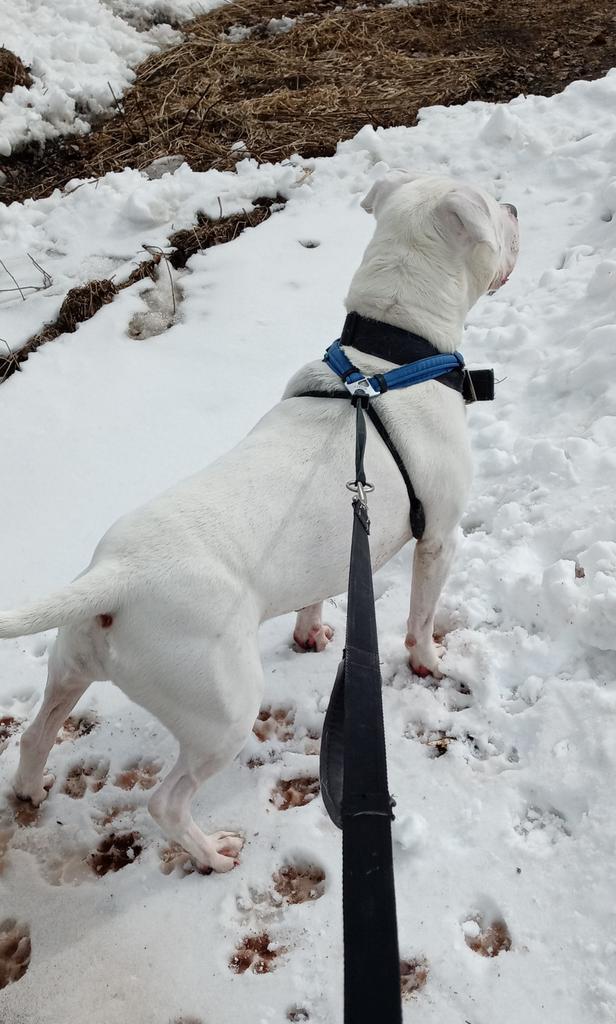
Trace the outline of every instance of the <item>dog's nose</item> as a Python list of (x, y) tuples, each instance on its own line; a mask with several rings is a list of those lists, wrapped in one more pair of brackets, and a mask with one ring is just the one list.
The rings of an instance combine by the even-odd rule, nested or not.
[(516, 207), (512, 204), (508, 203), (504, 203), (503, 206), (510, 211), (510, 212), (517, 221), (518, 218), (518, 212)]

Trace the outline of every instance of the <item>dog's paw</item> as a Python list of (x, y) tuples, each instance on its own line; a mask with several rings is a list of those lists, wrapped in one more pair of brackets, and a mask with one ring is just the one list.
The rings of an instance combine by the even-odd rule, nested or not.
[(239, 864), (239, 856), (244, 844), (244, 838), (237, 833), (220, 831), (212, 834), (207, 837), (212, 849), (208, 853), (208, 862), (205, 866), (218, 873), (228, 872)]
[(432, 643), (419, 645), (413, 637), (407, 636), (405, 640), (405, 646), (409, 652), (409, 665), (413, 673), (422, 678), (431, 677), (437, 680), (443, 679), (444, 675), (439, 666), (439, 657), (445, 649), (440, 645)]
[(52, 773), (47, 773), (42, 776), (41, 783), (37, 785), (30, 784), (20, 778), (19, 773), (15, 778), (13, 785), (15, 795), (19, 800), (30, 803), (35, 807), (39, 807), (47, 797), (50, 790), (53, 786), (55, 782), (55, 777)]
[[(179, 844), (171, 844), (176, 853), (176, 862), (180, 851), (187, 851), (189, 870), (195, 870), (201, 874), (208, 875), (213, 872), (225, 873), (239, 865), (239, 855), (244, 844), (244, 838), (237, 833), (233, 832), (220, 831), (206, 836), (202, 834), (197, 852), (197, 847), (193, 841), (194, 837), (186, 836), (184, 842), (180, 839)], [(182, 865), (185, 872), (186, 867)]]
[(296, 628), (293, 635), (293, 640), (297, 647), (304, 651), (322, 652), (333, 638), (334, 634), (334, 629), (327, 624), (320, 624), (305, 632)]

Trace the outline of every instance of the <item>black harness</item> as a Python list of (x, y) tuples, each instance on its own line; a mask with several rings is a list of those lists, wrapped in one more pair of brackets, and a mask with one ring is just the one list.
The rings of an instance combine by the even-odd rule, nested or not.
[[(415, 363), (442, 355), (432, 343), (414, 333), (395, 326), (366, 318), (354, 312), (347, 315), (341, 336), (337, 345), (353, 347), (364, 353), (404, 367), (410, 367)], [(459, 392), (466, 403), (494, 400), (494, 373), (492, 369), (468, 370), (464, 364), (434, 378), (444, 385)], [(403, 479), (409, 499), (411, 528), (413, 537), (419, 541), (425, 532), (425, 516), (422, 503), (415, 493), (412, 482), (403, 461), (384, 424), (370, 401), (365, 410), (395, 462)], [(295, 397), (322, 397), (348, 400), (353, 396), (349, 390), (335, 392), (317, 389), (299, 392)], [(350, 363), (343, 373), (328, 359), (329, 349), (324, 359), (344, 380), (352, 375), (361, 377), (362, 372)], [(380, 392), (373, 397), (381, 397), (390, 387), (387, 383), (387, 375), (376, 374), (374, 378), (380, 386)]]

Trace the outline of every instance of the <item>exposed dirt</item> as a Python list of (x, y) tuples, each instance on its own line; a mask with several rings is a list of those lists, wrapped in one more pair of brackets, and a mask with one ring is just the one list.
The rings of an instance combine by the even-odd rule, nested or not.
[[(306, 157), (333, 154), (338, 140), (352, 136), (364, 123), (385, 126), (414, 123), (418, 109), (425, 105), (461, 103), (473, 99), (506, 101), (521, 93), (554, 94), (575, 78), (596, 78), (616, 64), (616, 24), (613, 0), (585, 0), (582, 12), (579, 0), (519, 0), (514, 4), (494, 4), (492, 0), (433, 0), (406, 8), (393, 8), (372, 0), (358, 7), (357, 0), (313, 0), (306, 15), (305, 0), (244, 0), (226, 5), (184, 26), (184, 42), (150, 58), (139, 67), (135, 86), (118, 103), (117, 112), (85, 136), (74, 136), (46, 146), (43, 153), (33, 146), (0, 162), (7, 179), (2, 192), (8, 201), (46, 195), (75, 177), (91, 177), (128, 166), (143, 169), (163, 155), (183, 155), (195, 170), (230, 168), (248, 152), (260, 160), (280, 160), (296, 150)], [(273, 33), (269, 20), (283, 17), (298, 18), (289, 32)]]
[(32, 79), (28, 70), (20, 58), (4, 47), (0, 47), (0, 99), (7, 93), (17, 86), (24, 86), (28, 89), (32, 84)]

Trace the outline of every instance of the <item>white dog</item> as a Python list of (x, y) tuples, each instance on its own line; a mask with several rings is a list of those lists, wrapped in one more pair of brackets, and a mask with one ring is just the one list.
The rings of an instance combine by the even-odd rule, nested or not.
[[(191, 801), (199, 786), (234, 758), (245, 742), (259, 710), (263, 685), (257, 638), (260, 622), (299, 607), (294, 638), (303, 647), (321, 650), (333, 634), (321, 619), (322, 600), (346, 588), (350, 540), (349, 494), (343, 486), (353, 468), (354, 418), (348, 402), (288, 396), (313, 387), (340, 389), (340, 381), (321, 361), (305, 367), (289, 384), (285, 397), (231, 453), (116, 523), (101, 540), (87, 570), (68, 587), (25, 609), (0, 614), (0, 637), (13, 637), (61, 627), (50, 657), (48, 681), (41, 709), (23, 736), (15, 789), (18, 796), (39, 805), (53, 780), (44, 774), (45, 763), (60, 726), (92, 680), (111, 680), (170, 729), (179, 742), (179, 760), (150, 800), (149, 809), (167, 837), (180, 843), (199, 866), (225, 872), (235, 865), (243, 840), (232, 832), (205, 836), (191, 817)], [(460, 342), (465, 314), (481, 295), (504, 284), (513, 268), (519, 243), (515, 208), (501, 205), (482, 190), (447, 179), (399, 174), (377, 183), (361, 205), (376, 216), (376, 232), (352, 281), (346, 302), (347, 310), (418, 333), (444, 352), (453, 352)], [(432, 380), (379, 398), (378, 407), (426, 511), (426, 531), (415, 547), (412, 594), (406, 642), (414, 672), (440, 676), (433, 632), (434, 609), (449, 567), (471, 477), (464, 402), (459, 392)], [(370, 423), (366, 464), (376, 489), (370, 498), (373, 563), (378, 569), (410, 539), (408, 497), (403, 480), (390, 454)], [(392, 365), (350, 348), (347, 356), (366, 373), (383, 372)]]

